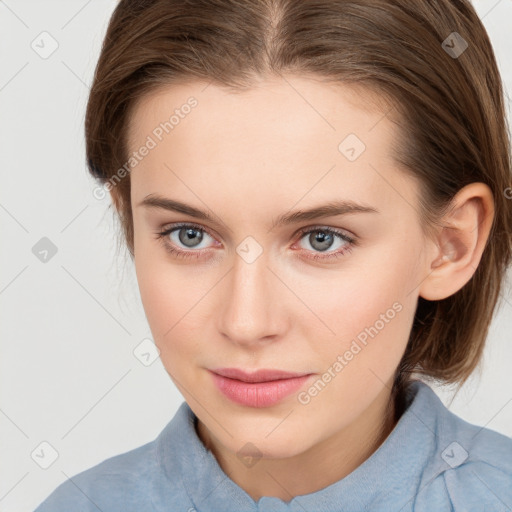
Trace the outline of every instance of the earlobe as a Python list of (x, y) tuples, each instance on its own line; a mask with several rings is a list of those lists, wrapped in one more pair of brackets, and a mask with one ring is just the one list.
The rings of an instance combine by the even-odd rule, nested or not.
[(419, 295), (428, 300), (441, 300), (452, 295), (462, 288), (471, 278), (475, 272), (479, 264), (489, 236), (494, 216), (494, 203), (491, 189), (483, 183), (472, 183), (460, 190), (452, 200), (452, 207), (441, 221), (442, 227), (439, 231), (435, 243), (436, 249), (427, 264), (427, 276), (422, 283), (419, 290)]

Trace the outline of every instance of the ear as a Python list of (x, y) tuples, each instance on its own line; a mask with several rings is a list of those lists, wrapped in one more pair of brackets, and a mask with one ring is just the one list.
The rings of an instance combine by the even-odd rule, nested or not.
[(428, 300), (440, 300), (451, 296), (463, 287), (471, 278), (476, 271), (487, 242), (494, 218), (494, 202), (491, 189), (483, 183), (471, 183), (460, 190), (453, 198), (449, 212), (445, 215), (441, 221), (442, 226), (439, 230), (434, 241), (435, 247), (427, 262), (427, 278), (420, 284), (419, 295)]

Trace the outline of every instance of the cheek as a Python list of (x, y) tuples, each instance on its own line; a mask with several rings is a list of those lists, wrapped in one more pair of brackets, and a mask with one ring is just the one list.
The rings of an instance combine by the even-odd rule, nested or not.
[(353, 268), (341, 271), (325, 282), (325, 287), (313, 286), (306, 294), (309, 298), (308, 304), (322, 322), (315, 320), (313, 330), (307, 337), (312, 340), (318, 340), (319, 335), (325, 343), (313, 345), (313, 350), (320, 352), (324, 359), (335, 361), (337, 356), (346, 354), (346, 359), (364, 365), (379, 361), (389, 369), (398, 363), (407, 343), (416, 307), (416, 294), (413, 292), (418, 280), (415, 255), (411, 253), (410, 249), (405, 247), (385, 250), (381, 247), (368, 256), (363, 264)]
[(319, 363), (320, 379), (327, 384), (318, 383), (306, 390), (300, 397), (299, 403), (308, 405), (308, 416), (327, 417), (331, 414), (324, 404), (342, 404), (343, 413), (339, 417), (337, 425), (348, 422), (352, 418), (361, 413), (391, 380), (405, 350), (407, 344), (416, 306), (415, 295), (409, 292), (401, 266), (393, 271), (373, 273), (369, 278), (367, 273), (352, 273), (350, 279), (331, 280), (330, 286), (340, 291), (322, 297), (316, 292), (317, 300), (314, 305), (320, 317), (334, 333), (330, 332), (321, 324), (307, 334), (310, 344), (310, 351), (316, 354)]
[(204, 297), (210, 287), (205, 284), (206, 276), (204, 280), (199, 277), (191, 278), (190, 271), (186, 271), (184, 266), (172, 264), (163, 257), (145, 257), (143, 253), (139, 251), (135, 264), (138, 284), (146, 317), (153, 335), (154, 341), (159, 350), (162, 361), (166, 367), (181, 356), (191, 360), (197, 348), (206, 319), (200, 318), (202, 308), (207, 297)]

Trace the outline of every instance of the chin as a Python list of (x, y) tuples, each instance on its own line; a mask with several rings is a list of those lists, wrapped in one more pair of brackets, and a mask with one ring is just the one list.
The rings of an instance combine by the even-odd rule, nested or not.
[[(242, 431), (238, 436), (236, 432), (231, 432), (233, 437), (223, 436), (224, 447), (241, 458), (245, 457), (273, 459), (279, 459), (292, 457), (301, 453), (309, 448), (309, 444), (302, 440), (299, 436), (284, 429), (279, 433), (276, 431), (267, 436), (272, 429), (262, 429), (261, 434), (251, 435), (246, 431)], [(314, 439), (309, 439), (312, 445)]]

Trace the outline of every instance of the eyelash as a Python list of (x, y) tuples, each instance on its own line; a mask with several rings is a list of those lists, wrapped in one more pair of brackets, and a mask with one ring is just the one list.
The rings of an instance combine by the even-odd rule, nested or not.
[[(341, 249), (327, 253), (317, 253), (316, 255), (307, 257), (308, 259), (317, 260), (327, 260), (336, 259), (344, 256), (352, 251), (353, 247), (357, 245), (357, 240), (334, 228), (330, 228), (322, 226), (315, 226), (301, 229), (298, 234), (300, 240), (306, 235), (317, 231), (335, 235), (349, 244)], [(216, 238), (206, 229), (198, 225), (191, 223), (178, 223), (171, 226), (156, 233), (156, 239), (163, 244), (166, 251), (177, 258), (200, 258), (205, 250), (193, 250), (189, 251), (185, 250), (177, 249), (167, 241), (166, 237), (176, 230), (185, 227), (194, 229), (206, 233), (213, 238)]]

